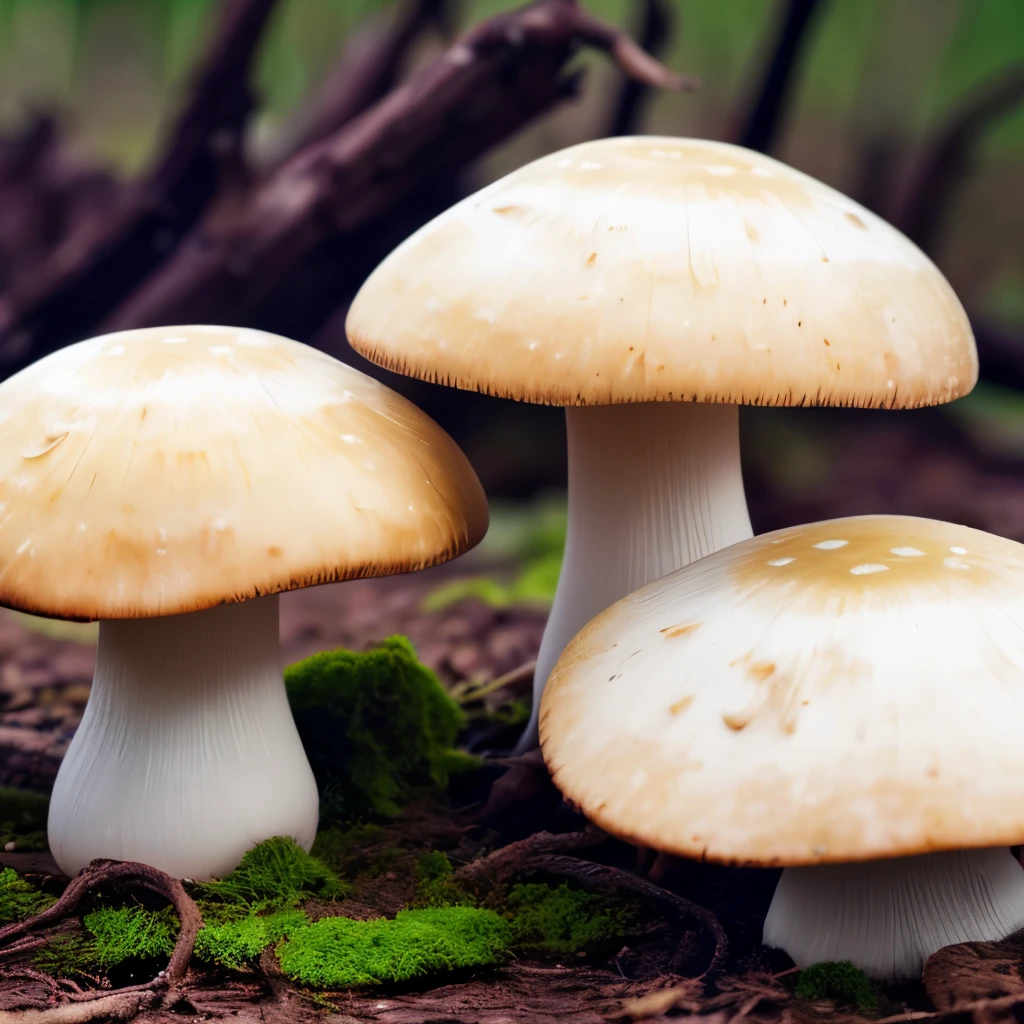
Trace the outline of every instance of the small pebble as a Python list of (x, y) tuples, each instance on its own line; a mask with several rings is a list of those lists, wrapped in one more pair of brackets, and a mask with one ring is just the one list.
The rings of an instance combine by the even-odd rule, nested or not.
[(9, 841), (4, 844), (4, 852), (14, 852), (16, 849), (16, 841)]

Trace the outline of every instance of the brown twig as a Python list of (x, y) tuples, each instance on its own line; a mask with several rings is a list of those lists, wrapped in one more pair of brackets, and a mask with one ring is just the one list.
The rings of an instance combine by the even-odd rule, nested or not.
[(763, 79), (755, 94), (756, 98), (734, 134), (734, 140), (740, 145), (763, 152), (769, 152), (778, 134), (790, 95), (809, 27), (821, 5), (819, 0), (789, 0), (781, 28)]
[[(53, 1021), (91, 1020), (103, 1016), (114, 1016), (137, 1012), (143, 1002), (150, 1006), (158, 997), (166, 1001), (176, 994), (185, 975), (202, 921), (198, 907), (178, 880), (148, 865), (95, 859), (71, 882), (55, 904), (26, 921), (13, 923), (0, 928), (0, 960), (23, 953), (37, 945), (30, 934), (60, 922), (74, 913), (89, 890), (101, 885), (144, 888), (167, 898), (172, 904), (180, 922), (179, 933), (167, 967), (155, 978), (148, 982), (101, 995), (87, 991), (69, 996), (70, 1004), (88, 1004), (92, 1015), (78, 1016), (64, 1005), (35, 1013), (63, 1014), (44, 1018)], [(4, 1024), (5, 1017), (0, 1012), (0, 1024)], [(152, 993), (153, 999), (142, 998)]]
[(536, 858), (551, 856), (596, 845), (608, 838), (597, 826), (589, 825), (580, 832), (555, 834), (547, 832), (536, 833), (522, 840), (510, 844), (460, 867), (454, 874), (456, 880), (465, 884), (473, 884), (486, 879), (501, 879), (531, 867)]
[(326, 241), (350, 234), (382, 217), (430, 180), (448, 179), (501, 139), (572, 92), (576, 79), (562, 75), (564, 65), (581, 42), (610, 51), (623, 69), (656, 87), (684, 87), (688, 82), (648, 57), (626, 34), (588, 15), (572, 0), (539, 0), (528, 6), (493, 18), (472, 29), (443, 55), (324, 142), (289, 162), (255, 191), (239, 217), (214, 231), (199, 230), (136, 295), (130, 298), (107, 323), (109, 329), (174, 322), (239, 321)]
[(1018, 65), (1002, 72), (983, 84), (960, 105), (948, 122), (939, 129), (916, 162), (899, 200), (890, 214), (892, 222), (927, 252), (932, 248), (939, 231), (953, 191), (969, 166), (973, 152), (981, 136), (996, 121), (1008, 114), (1024, 101), (1024, 65)]
[(610, 886), (620, 890), (627, 890), (669, 907), (678, 913), (696, 918), (705, 926), (714, 939), (715, 949), (712, 959), (705, 970), (698, 977), (704, 977), (724, 964), (728, 948), (728, 938), (716, 915), (711, 911), (675, 893), (660, 887), (645, 879), (615, 867), (581, 860), (563, 855), (551, 855), (546, 853), (530, 858), (529, 866), (589, 884)]
[(53, 252), (47, 261), (0, 299), (0, 373), (23, 365), (27, 354), (37, 357), (61, 346), (87, 330), (129, 289), (162, 260), (178, 238), (193, 223), (218, 187), (221, 166), (240, 154), (243, 127), (252, 104), (248, 83), (248, 68), (275, 0), (223, 0), (221, 21), (198, 72), (189, 98), (149, 171), (138, 183), (125, 190), (115, 208), (88, 220)]
[[(607, 131), (608, 136), (618, 136), (635, 134), (641, 125), (652, 91), (650, 86), (630, 75), (621, 84)], [(637, 37), (638, 42), (644, 51), (656, 57), (662, 53), (671, 38), (675, 13), (674, 8), (664, 0), (645, 0), (642, 10), (642, 17)]]

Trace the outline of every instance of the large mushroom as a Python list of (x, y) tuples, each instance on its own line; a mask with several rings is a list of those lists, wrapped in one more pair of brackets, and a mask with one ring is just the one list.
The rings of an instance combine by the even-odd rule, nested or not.
[(943, 403), (969, 392), (977, 377), (976, 349), (966, 315), (948, 283), (923, 253), (891, 226), (842, 194), (775, 160), (733, 145), (688, 138), (610, 138), (575, 146), (525, 166), (446, 211), (397, 248), (369, 277), (351, 307), (346, 328), (356, 351), (399, 373), (517, 400), (567, 406), (569, 521), (564, 566), (535, 671), (533, 716), (519, 749), (535, 741), (537, 707), (548, 673), (565, 645), (590, 617), (637, 587), (752, 534), (740, 471), (738, 404), (908, 408)]
[(540, 729), (544, 757), (560, 790), (600, 826), (633, 841), (681, 856), (734, 865), (785, 867), (764, 927), (764, 943), (785, 949), (798, 965), (847, 960), (880, 979), (917, 977), (927, 956), (948, 943), (999, 939), (1024, 926), (1024, 872), (1007, 848), (1024, 837), (1024, 545), (964, 527), (908, 517), (870, 516), (800, 526), (743, 542), (650, 584), (608, 609), (580, 632), (558, 661), (543, 700)]
[(130, 331), (87, 340), (54, 353), (0, 384), (0, 605), (50, 617), (101, 620), (93, 688), (85, 713), (56, 779), (50, 807), (49, 839), (54, 858), (71, 875), (97, 856), (144, 861), (177, 877), (212, 878), (229, 872), (253, 843), (286, 834), (308, 849), (317, 827), (319, 796), (286, 700), (278, 635), (278, 592), (320, 583), (419, 569), (455, 556), (480, 541), (487, 524), (486, 498), (468, 462), (448, 436), (409, 402), (352, 368), (297, 342), (252, 330), (195, 326)]

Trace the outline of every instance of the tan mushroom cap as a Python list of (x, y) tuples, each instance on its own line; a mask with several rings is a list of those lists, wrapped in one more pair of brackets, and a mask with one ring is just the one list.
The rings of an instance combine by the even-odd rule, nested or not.
[(346, 328), (355, 349), (385, 367), (416, 377), (519, 400), (565, 405), (677, 400), (746, 404), (914, 407), (942, 403), (969, 392), (977, 379), (977, 355), (967, 316), (945, 278), (922, 252), (890, 225), (835, 190), (775, 160), (733, 145), (692, 139), (636, 137), (586, 142), (535, 161), (452, 207), (397, 248), (367, 280), (351, 307)]
[(637, 591), (595, 618), (568, 646), (549, 679), (541, 708), (540, 733), (545, 758), (562, 792), (603, 828), (660, 850), (725, 863), (778, 866), (870, 860), (948, 849), (1013, 845), (1024, 837), (1024, 546), (980, 531), (925, 519), (876, 516), (835, 520), (766, 534), (715, 553)]
[(194, 326), (129, 331), (88, 340), (60, 350), (0, 384), (0, 605), (54, 617), (82, 619), (147, 617), (178, 613), (330, 581), (417, 569), (451, 558), (480, 541), (487, 527), (487, 504), (473, 469), (451, 439), (416, 407), (378, 382), (309, 346), (261, 332), (222, 327)]

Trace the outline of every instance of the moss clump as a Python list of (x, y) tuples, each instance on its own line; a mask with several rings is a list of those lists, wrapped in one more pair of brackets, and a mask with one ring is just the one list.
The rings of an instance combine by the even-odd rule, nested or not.
[(26, 920), (50, 906), (55, 902), (54, 898), (38, 890), (10, 868), (0, 869), (0, 925)]
[(343, 650), (320, 653), (286, 669), (285, 680), (292, 711), (320, 789), (322, 818), (344, 824), (378, 816), (393, 816), (417, 794), (446, 787), (451, 772), (477, 765), (476, 760), (454, 749), (456, 737), (465, 720), (459, 706), (449, 697), (434, 673), (419, 662), (408, 639), (395, 635), (364, 654)]
[(853, 1006), (862, 1011), (869, 1012), (877, 1010), (879, 1005), (877, 991), (869, 978), (849, 961), (815, 963), (799, 973), (795, 993), (797, 998), (809, 1000), (832, 999), (838, 1003)]
[(102, 907), (84, 916), (83, 925), (92, 938), (90, 943), (79, 952), (92, 967), (105, 972), (129, 960), (168, 957), (173, 949), (179, 926), (178, 918), (171, 907), (156, 912), (138, 906), (123, 907)]
[(0, 786), (0, 847), (13, 843), (18, 851), (46, 850), (46, 832), (49, 798), (47, 794), (32, 791)]
[(313, 896), (328, 900), (340, 898), (351, 893), (351, 886), (320, 860), (301, 848), (291, 838), (275, 837), (262, 842), (246, 853), (238, 867), (222, 880), (196, 884), (196, 892), (201, 900), (217, 902), (227, 909), (233, 908), (245, 913), (255, 910), (280, 909), (293, 906), (301, 900)]
[(564, 882), (555, 888), (545, 883), (517, 884), (510, 891), (506, 900), (507, 913), (514, 942), (520, 948), (562, 954), (572, 953), (604, 944), (628, 934), (634, 918), (628, 907), (596, 894), (572, 888)]
[(416, 892), (410, 904), (412, 908), (461, 906), (473, 906), (476, 902), (468, 892), (454, 880), (452, 866), (447, 855), (441, 851), (429, 851), (420, 856), (416, 865)]
[(277, 950), (283, 972), (292, 980), (312, 987), (338, 989), (402, 982), (424, 975), (497, 964), (506, 958), (511, 936), (507, 923), (495, 912), (468, 907), (445, 907), (401, 911), (395, 918), (357, 921), (341, 917), (324, 918), (291, 935)]
[(243, 918), (218, 924), (206, 923), (197, 936), (194, 954), (199, 960), (238, 970), (258, 958), (265, 949), (281, 940), (284, 936), (309, 926), (310, 920), (302, 910), (292, 909), (263, 914), (251, 914)]

